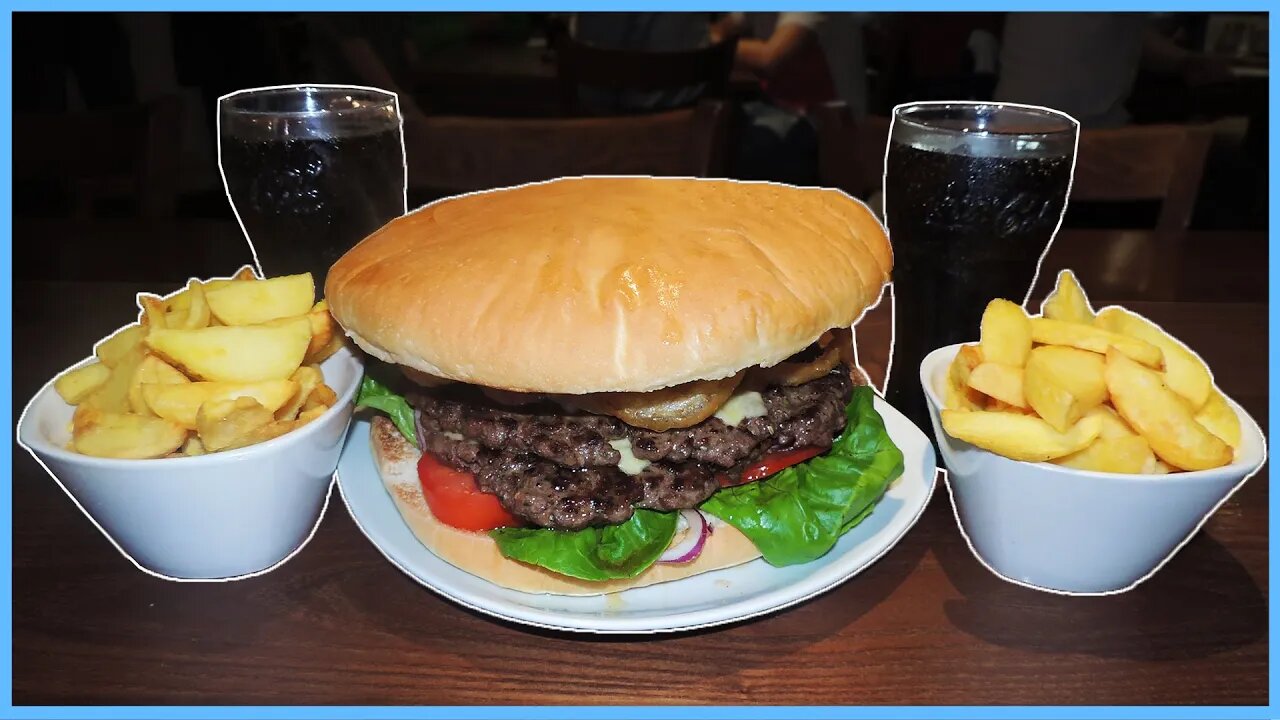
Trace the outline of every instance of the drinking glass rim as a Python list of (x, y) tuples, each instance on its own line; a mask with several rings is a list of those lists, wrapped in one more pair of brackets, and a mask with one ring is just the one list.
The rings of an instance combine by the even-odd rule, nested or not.
[[(957, 137), (1018, 140), (1025, 139), (1049, 139), (1076, 132), (1079, 126), (1078, 121), (1063, 112), (1044, 107), (992, 101), (963, 101), (959, 102), (928, 102), (912, 103), (900, 106), (894, 109), (892, 121), (904, 123), (913, 129)], [(941, 110), (970, 110), (979, 108), (988, 108), (1019, 111), (1033, 116), (1050, 117), (1060, 120), (1065, 124), (1062, 128), (1033, 132), (1007, 132), (953, 128), (920, 122), (906, 114), (912, 111), (932, 109)]]
[[(267, 116), (275, 118), (305, 118), (342, 113), (357, 113), (369, 111), (384, 110), (395, 105), (397, 98), (394, 93), (377, 89), (358, 86), (350, 86), (301, 84), (257, 89), (238, 92), (220, 98), (219, 107), (221, 111), (243, 116)], [(335, 93), (364, 94), (373, 98), (369, 106), (338, 109), (323, 109), (283, 111), (242, 108), (236, 106), (236, 100), (243, 98), (258, 98), (271, 95), (296, 93), (300, 91), (318, 91), (322, 94)]]

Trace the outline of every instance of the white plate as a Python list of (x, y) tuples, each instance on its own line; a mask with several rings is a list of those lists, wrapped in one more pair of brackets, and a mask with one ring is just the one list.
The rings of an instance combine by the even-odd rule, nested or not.
[(915, 523), (932, 494), (935, 480), (935, 453), (925, 434), (878, 396), (874, 405), (884, 419), (889, 435), (904, 454), (904, 473), (893, 484), (870, 516), (840, 539), (830, 553), (812, 563), (778, 568), (758, 559), (742, 565), (653, 586), (602, 596), (574, 597), (523, 593), (498, 586), (446, 563), (423, 546), (402, 519), (377, 472), (370, 453), (368, 420), (353, 421), (350, 435), (338, 467), (338, 483), (345, 503), (359, 528), (394, 565), (430, 589), (473, 610), (515, 622), (551, 629), (596, 633), (652, 633), (690, 630), (738, 621), (788, 607), (829, 590), (869, 566), (896, 543)]

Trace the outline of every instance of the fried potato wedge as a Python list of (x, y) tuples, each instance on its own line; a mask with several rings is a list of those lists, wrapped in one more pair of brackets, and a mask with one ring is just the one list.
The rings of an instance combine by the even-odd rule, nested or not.
[(321, 300), (307, 315), (311, 323), (312, 337), (307, 350), (306, 357), (315, 357), (332, 342), (335, 332), (335, 325), (328, 309), (327, 300)]
[(318, 405), (300, 413), (299, 417), (295, 422), (299, 427), (318, 418), (326, 412), (329, 408), (322, 405)]
[(1115, 347), (1107, 352), (1105, 376), (1112, 401), (1118, 413), (1146, 439), (1157, 456), (1169, 465), (1186, 470), (1204, 470), (1222, 466), (1231, 462), (1233, 455), (1231, 447), (1197, 422), (1190, 407), (1184, 399), (1166, 386), (1159, 375), (1133, 361)]
[(207, 452), (203, 444), (198, 436), (194, 434), (190, 434), (184, 443), (180, 451), (184, 456), (197, 456), (206, 454)]
[(147, 329), (148, 333), (158, 328), (166, 328), (166, 303), (162, 298), (150, 294), (138, 293), (137, 300), (142, 311), (139, 321), (141, 325)]
[(967, 385), (959, 385), (953, 375), (949, 374), (944, 378), (943, 391), (943, 406), (949, 409), (967, 411), (979, 410), (983, 408), (981, 395)]
[(245, 265), (238, 269), (236, 273), (230, 278), (211, 279), (204, 282), (204, 288), (206, 293), (214, 289), (222, 287), (232, 283), (238, 282), (257, 281), (259, 279), (251, 266)]
[(1023, 385), (1024, 381), (1022, 368), (993, 362), (985, 362), (972, 369), (967, 385), (983, 394), (1018, 408), (1027, 408)]
[(100, 362), (95, 362), (67, 372), (57, 378), (54, 382), (54, 389), (65, 402), (72, 405), (78, 404), (107, 381), (112, 373), (111, 368)]
[(1109, 439), (1100, 437), (1081, 451), (1052, 460), (1053, 463), (1082, 470), (1101, 472), (1132, 474), (1143, 474), (1148, 472), (1154, 467), (1155, 457), (1147, 441), (1142, 436), (1133, 435)]
[(128, 396), (134, 375), (147, 355), (146, 348), (141, 344), (137, 344), (121, 358), (120, 358), (107, 380), (85, 398), (82, 403), (110, 413), (125, 413), (130, 411)]
[(980, 347), (983, 361), (1018, 367), (1024, 365), (1032, 346), (1032, 335), (1028, 317), (1020, 306), (1008, 300), (996, 299), (989, 303), (982, 316), (980, 328)]
[(1029, 362), (1024, 373), (1024, 392), (1029, 406), (1042, 418), (1057, 430), (1064, 433), (1083, 417), (1086, 409), (1078, 398), (1052, 377), (1045, 364)]
[(146, 342), (151, 349), (196, 378), (209, 381), (248, 382), (288, 378), (301, 366), (311, 335), (310, 321), (303, 315), (281, 325), (223, 326), (189, 330), (156, 329), (147, 337)]
[(1025, 415), (1034, 415), (1035, 411), (1028, 407), (1021, 407), (1009, 404), (995, 398), (986, 397), (983, 409), (989, 411), (1011, 413)]
[(1000, 412), (964, 412), (945, 410), (941, 412), (942, 425), (949, 435), (979, 447), (1012, 459), (1033, 462), (1042, 462), (1065, 456), (1082, 450), (1095, 440), (1101, 424), (1097, 419), (1084, 418), (1065, 433), (1059, 432), (1042, 419), (1033, 416)]
[(1082, 412), (1104, 403), (1108, 395), (1104, 376), (1105, 360), (1103, 356), (1093, 352), (1065, 346), (1048, 345), (1034, 348), (1028, 358), (1027, 370), (1046, 378), (1069, 392), (1080, 402)]
[(1166, 385), (1187, 400), (1195, 410), (1201, 408), (1208, 399), (1212, 388), (1212, 377), (1205, 363), (1184, 345), (1149, 321), (1122, 308), (1113, 306), (1106, 308), (1099, 313), (1094, 324), (1104, 329), (1141, 340), (1160, 348), (1164, 361), (1164, 380)]
[(1099, 437), (1109, 439), (1139, 436), (1137, 432), (1108, 405), (1099, 405), (1086, 412), (1085, 416), (1097, 416), (1101, 424)]
[(201, 406), (197, 416), (196, 429), (205, 448), (211, 451), (223, 450), (231, 447), (262, 428), (274, 422), (273, 414), (254, 399), (250, 397), (240, 397), (233, 399), (210, 401)]
[(984, 399), (981, 393), (969, 387), (969, 378), (973, 369), (982, 363), (981, 350), (975, 345), (966, 345), (961, 347), (949, 367), (943, 386), (943, 402), (945, 407), (957, 410), (979, 410), (983, 408)]
[(344, 334), (335, 331), (328, 343), (313, 353), (309, 351), (307, 355), (304, 359), (305, 364), (312, 364), (317, 365), (326, 360), (341, 349), (347, 344), (347, 339)]
[(296, 418), (301, 411), (305, 402), (315, 388), (323, 383), (323, 376), (321, 371), (317, 366), (309, 365), (303, 365), (289, 378), (297, 384), (297, 389), (289, 399), (275, 411), (275, 420), (291, 420)]
[(187, 429), (163, 419), (132, 414), (107, 412), (96, 408), (89, 408), (77, 414), (76, 428), (73, 437), (73, 448), (79, 453), (98, 457), (128, 459), (158, 458), (170, 454), (182, 446), (187, 437)]
[(1214, 388), (1204, 406), (1195, 414), (1195, 419), (1199, 424), (1233, 448), (1239, 448), (1242, 438), (1242, 433), (1239, 418), (1226, 401), (1222, 393)]
[(165, 306), (165, 327), (180, 329), (196, 329), (208, 326), (211, 318), (210, 310), (204, 294), (204, 285), (196, 280), (191, 280), (186, 289), (177, 295), (168, 299)]
[(132, 324), (120, 330), (108, 338), (100, 342), (95, 349), (95, 353), (101, 362), (109, 368), (114, 368), (124, 356), (144, 339), (147, 334), (147, 329), (139, 324)]
[(283, 406), (298, 391), (299, 383), (292, 379), (246, 383), (194, 382), (183, 384), (160, 384), (146, 383), (140, 386), (142, 397), (151, 411), (157, 415), (190, 429), (197, 429), (199, 409), (208, 404), (231, 401), (243, 397), (250, 398), (273, 413)]
[(284, 435), (305, 423), (295, 420), (274, 420), (266, 424), (252, 429), (241, 435), (232, 438), (229, 443), (220, 449), (229, 450), (257, 444), (271, 440)]
[(307, 398), (303, 405), (302, 412), (308, 411), (318, 407), (326, 409), (336, 404), (337, 398), (335, 391), (328, 386), (322, 383), (314, 388)]
[(1054, 291), (1046, 299), (1042, 305), (1042, 315), (1047, 318), (1068, 322), (1087, 324), (1093, 323), (1094, 313), (1073, 272), (1065, 269), (1059, 273)]
[(1109, 347), (1114, 347), (1127, 356), (1147, 366), (1158, 369), (1163, 366), (1163, 354), (1158, 347), (1142, 340), (1112, 332), (1095, 326), (1038, 317), (1030, 319), (1032, 339), (1036, 342), (1051, 345), (1065, 345), (1105, 355)]
[(149, 416), (156, 416), (142, 396), (142, 384), (186, 384), (191, 382), (183, 373), (156, 356), (148, 354), (142, 361), (133, 375), (128, 392), (128, 398), (130, 410), (137, 414)]
[(210, 290), (205, 294), (211, 311), (224, 325), (232, 326), (253, 325), (280, 318), (307, 315), (315, 302), (314, 282), (311, 273), (303, 273), (250, 282), (232, 282)]

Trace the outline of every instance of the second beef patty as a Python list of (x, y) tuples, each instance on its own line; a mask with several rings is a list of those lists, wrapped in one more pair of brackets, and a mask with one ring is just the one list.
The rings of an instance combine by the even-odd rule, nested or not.
[[(797, 387), (768, 387), (762, 393), (766, 413), (731, 426), (714, 417), (688, 428), (657, 432), (630, 426), (612, 417), (583, 413), (565, 414), (555, 405), (541, 404), (524, 408), (501, 407), (480, 396), (420, 393), (408, 397), (416, 409), (419, 445), (451, 467), (474, 474), (481, 489), (496, 496), (509, 512), (536, 526), (571, 529), (625, 522), (637, 507), (664, 511), (696, 507), (720, 487), (720, 477), (735, 478), (748, 466), (769, 453), (814, 446), (828, 448), (846, 425), (845, 410), (854, 386), (847, 367), (838, 366), (833, 372)], [(626, 474), (617, 466), (622, 456), (610, 441), (629, 440), (632, 454), (649, 463), (636, 474)]]

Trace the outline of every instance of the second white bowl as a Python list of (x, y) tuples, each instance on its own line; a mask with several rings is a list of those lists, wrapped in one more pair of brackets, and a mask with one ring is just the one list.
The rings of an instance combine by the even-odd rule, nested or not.
[(1074, 594), (1102, 594), (1129, 589), (1158, 570), (1244, 481), (1259, 469), (1266, 457), (1265, 440), (1255, 421), (1232, 400), (1227, 401), (1240, 418), (1243, 440), (1232, 464), (1211, 470), (1161, 475), (1135, 475), (1083, 471), (1048, 463), (1032, 463), (1012, 460), (948, 436), (940, 422), (941, 384), (960, 344), (933, 350), (922, 363), (919, 374), (928, 402), (936, 441), (947, 468), (948, 487), (962, 532), (981, 561), (1005, 579), (1042, 589)]

